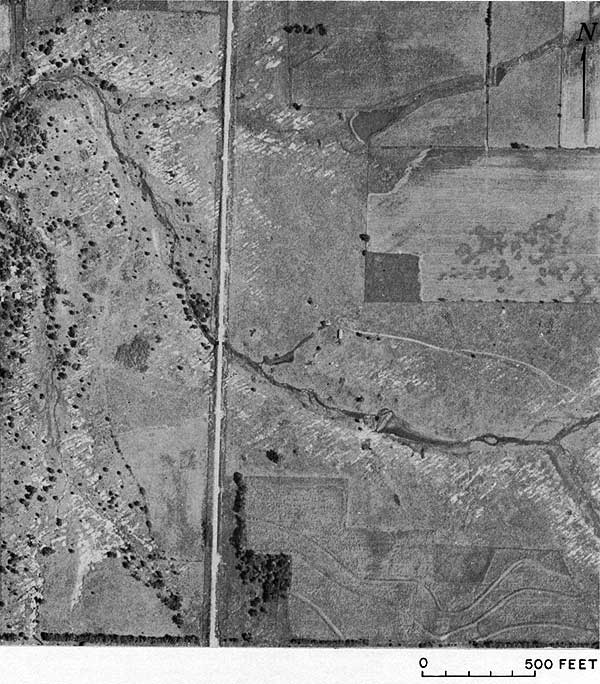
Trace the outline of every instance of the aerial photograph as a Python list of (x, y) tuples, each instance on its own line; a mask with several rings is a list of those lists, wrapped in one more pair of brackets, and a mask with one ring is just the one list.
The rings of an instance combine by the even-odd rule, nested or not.
[(192, 0), (0, 0), (0, 643), (5, 644), (214, 647), (573, 648), (598, 648), (600, 629), (600, 52), (600, 2), (428, 2)]

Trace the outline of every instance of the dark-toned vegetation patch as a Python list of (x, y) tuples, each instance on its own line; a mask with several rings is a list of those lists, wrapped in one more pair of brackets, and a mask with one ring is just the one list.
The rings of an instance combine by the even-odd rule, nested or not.
[(246, 485), (241, 473), (237, 472), (233, 476), (236, 488), (233, 510), (235, 517), (235, 524), (230, 540), (236, 560), (236, 570), (243, 585), (247, 585), (253, 595), (249, 600), (248, 615), (253, 616), (266, 612), (265, 604), (287, 598), (291, 584), (291, 558), (288, 554), (280, 553), (276, 554), (257, 552), (246, 547), (245, 497), (246, 493)]
[(150, 344), (146, 338), (140, 334), (136, 334), (130, 342), (119, 345), (115, 354), (115, 360), (119, 363), (128, 368), (132, 368), (141, 372), (145, 372), (148, 368), (147, 362), (150, 352)]
[(176, 636), (171, 635), (157, 636), (111, 634), (104, 634), (84, 633), (78, 634), (41, 632), (40, 636), (43, 642), (50, 643), (74, 643), (78, 645), (84, 645), (88, 644), (99, 645), (119, 645), (142, 646), (163, 645), (167, 646), (171, 645), (176, 646), (201, 646), (203, 643), (200, 637), (194, 635)]
[(412, 254), (402, 254), (367, 252), (365, 256), (365, 293), (364, 298), (366, 302), (421, 302), (419, 275), (420, 271), (419, 256)]

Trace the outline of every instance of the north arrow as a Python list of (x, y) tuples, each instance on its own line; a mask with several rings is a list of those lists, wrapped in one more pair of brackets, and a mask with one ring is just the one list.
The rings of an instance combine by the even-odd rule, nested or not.
[(582, 118), (585, 119), (586, 113), (586, 48), (584, 46), (580, 61), (583, 63), (582, 70)]

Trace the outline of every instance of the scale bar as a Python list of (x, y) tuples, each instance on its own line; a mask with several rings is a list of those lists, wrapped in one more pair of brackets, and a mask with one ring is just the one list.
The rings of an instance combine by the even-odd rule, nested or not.
[(421, 670), (421, 677), (424, 678), (514, 678), (535, 678), (537, 673), (535, 671), (531, 673), (514, 674), (514, 670), (509, 674), (496, 674), (490, 671), (488, 674), (473, 674), (470, 670), (465, 674), (450, 674), (446, 671), (442, 674), (428, 674)]

